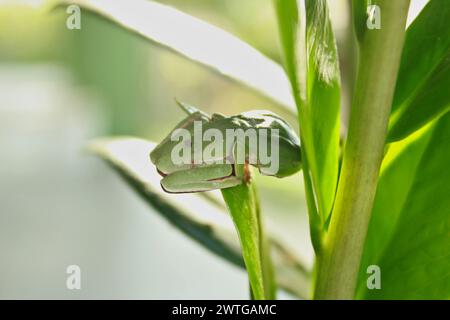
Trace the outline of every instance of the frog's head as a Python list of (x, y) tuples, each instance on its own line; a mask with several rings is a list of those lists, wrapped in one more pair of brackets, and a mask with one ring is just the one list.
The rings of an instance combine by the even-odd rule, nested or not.
[[(161, 175), (165, 176), (177, 171), (188, 169), (191, 165), (191, 163), (174, 163), (172, 156), (172, 152), (177, 152), (177, 148), (180, 144), (179, 139), (182, 139), (181, 134), (188, 133), (186, 137), (183, 138), (184, 143), (189, 143), (192, 154), (188, 155), (189, 159), (193, 159), (193, 155), (192, 138), (194, 131), (194, 121), (200, 121), (203, 123), (209, 122), (209, 117), (201, 111), (195, 111), (177, 125), (152, 151), (150, 154), (150, 161), (154, 164)], [(179, 130), (184, 129), (186, 130)]]

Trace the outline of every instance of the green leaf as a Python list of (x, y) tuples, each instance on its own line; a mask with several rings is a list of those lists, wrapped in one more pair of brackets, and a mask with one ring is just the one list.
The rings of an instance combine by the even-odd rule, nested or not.
[[(105, 161), (128, 182), (131, 187), (154, 209), (171, 224), (207, 249), (228, 261), (240, 267), (245, 268), (237, 235), (232, 222), (227, 215), (225, 206), (220, 200), (220, 194), (209, 193), (191, 194), (180, 194), (174, 195), (163, 192), (160, 186), (160, 176), (149, 160), (149, 155), (155, 144), (145, 140), (131, 137), (97, 139), (89, 145), (90, 151), (96, 154)], [(279, 287), (302, 298), (308, 298), (310, 283), (310, 273), (293, 253), (286, 249), (284, 245), (275, 240), (276, 236), (271, 236), (270, 241), (274, 264), (277, 271), (277, 282)], [(193, 210), (189, 208), (202, 208), (202, 210)]]
[(388, 141), (395, 141), (400, 140), (432, 120), (450, 110), (450, 29), (448, 19), (450, 15), (450, 2), (446, 0), (431, 0), (409, 28), (407, 34), (396, 89), (389, 126)]
[(220, 74), (237, 81), (259, 92), (283, 106), (291, 113), (295, 112), (295, 104), (291, 94), (289, 82), (282, 68), (276, 63), (246, 43), (227, 32), (206, 22), (165, 5), (156, 2), (145, 0), (124, 1), (120, 0), (110, 0), (106, 1), (94, 0), (89, 1), (77, 0), (60, 0), (59, 4), (76, 4), (85, 9), (100, 15), (143, 37), (167, 48), (187, 58), (216, 71)]
[[(358, 297), (373, 299), (446, 299), (450, 298), (450, 184), (450, 170), (448, 166), (450, 162), (450, 152), (447, 145), (450, 140), (450, 113), (405, 139), (392, 145), (384, 161), (366, 242), (360, 271)], [(368, 290), (366, 286), (367, 270), (368, 265), (378, 265), (381, 270), (381, 290)]]
[(223, 189), (221, 191), (238, 233), (241, 245), (244, 260), (249, 277), (252, 293), (252, 297), (257, 300), (268, 299), (275, 299), (275, 288), (273, 285), (273, 275), (271, 270), (270, 253), (266, 247), (259, 207), (259, 200), (255, 193), (253, 183), (244, 183), (235, 187)]
[[(162, 191), (160, 185), (160, 176), (149, 160), (149, 155), (155, 144), (136, 138), (107, 138), (95, 140), (90, 144), (89, 149), (105, 160), (129, 182), (134, 189), (156, 210), (174, 226), (205, 246), (210, 250), (235, 264), (243, 266), (239, 245), (234, 238), (233, 226), (227, 218), (216, 206), (208, 203), (197, 196), (187, 195), (171, 195)], [(194, 213), (187, 209), (188, 205), (205, 208), (202, 213)]]
[(340, 78), (337, 52), (335, 40), (329, 17), (329, 11), (325, 0), (287, 0), (275, 0), (275, 6), (277, 11), (284, 59), (285, 68), (290, 80), (299, 113), (301, 137), (306, 161), (305, 169), (311, 170), (305, 174), (311, 176), (319, 213), (323, 225), (330, 215), (334, 199), (338, 176), (340, 104)]

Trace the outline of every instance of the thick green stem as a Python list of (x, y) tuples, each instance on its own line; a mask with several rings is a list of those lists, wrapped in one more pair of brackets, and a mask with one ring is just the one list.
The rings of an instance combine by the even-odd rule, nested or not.
[(353, 98), (347, 143), (345, 147), (343, 165), (329, 231), (317, 260), (317, 276), (314, 297), (318, 299), (353, 299), (356, 287), (361, 257), (371, 213), (385, 144), (386, 133), (404, 40), (407, 14), (410, 0), (378, 0), (372, 2), (381, 8), (381, 29), (366, 30), (361, 43), (357, 81)]

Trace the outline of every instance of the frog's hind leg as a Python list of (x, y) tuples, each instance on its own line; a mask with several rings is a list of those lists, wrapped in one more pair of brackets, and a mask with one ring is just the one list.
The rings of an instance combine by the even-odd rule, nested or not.
[(171, 174), (165, 177), (161, 180), (161, 185), (164, 190), (169, 193), (184, 193), (208, 191), (216, 189), (220, 189), (232, 187), (241, 184), (243, 180), (235, 176), (234, 166), (227, 164), (218, 164), (209, 166), (193, 168), (188, 170), (178, 171)]

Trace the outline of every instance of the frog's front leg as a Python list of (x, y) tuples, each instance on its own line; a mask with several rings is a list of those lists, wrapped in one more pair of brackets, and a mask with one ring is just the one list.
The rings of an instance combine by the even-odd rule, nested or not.
[(232, 187), (240, 184), (244, 181), (242, 175), (237, 175), (233, 164), (215, 164), (202, 167), (195, 167), (191, 169), (174, 172), (164, 177), (161, 181), (161, 185), (164, 190), (169, 193), (180, 193), (199, 192)]

